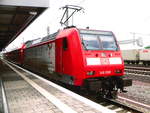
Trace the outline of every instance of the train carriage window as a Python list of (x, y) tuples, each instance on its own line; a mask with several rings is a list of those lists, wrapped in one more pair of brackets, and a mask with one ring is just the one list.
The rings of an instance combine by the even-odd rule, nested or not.
[(63, 39), (63, 50), (67, 50), (68, 48), (68, 42), (66, 37), (64, 38)]

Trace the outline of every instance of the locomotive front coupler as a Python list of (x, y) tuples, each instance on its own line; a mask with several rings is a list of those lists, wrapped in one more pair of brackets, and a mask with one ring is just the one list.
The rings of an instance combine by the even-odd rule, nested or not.
[(115, 79), (117, 84), (117, 88), (121, 90), (120, 91), (124, 93), (128, 91), (124, 90), (125, 87), (132, 86), (132, 79), (130, 79), (122, 77), (116, 77)]

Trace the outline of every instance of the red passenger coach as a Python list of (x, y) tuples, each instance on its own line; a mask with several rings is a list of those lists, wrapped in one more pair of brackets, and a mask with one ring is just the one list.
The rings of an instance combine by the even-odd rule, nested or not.
[(20, 64), (21, 64), (26, 68), (43, 75), (70, 85), (78, 86), (86, 88), (89, 90), (99, 91), (102, 95), (111, 95), (119, 89), (123, 91), (124, 86), (130, 86), (132, 83), (132, 81), (128, 79), (123, 79), (124, 71), (124, 63), (121, 54), (120, 50), (115, 37), (113, 33), (109, 31), (103, 31), (84, 29), (78, 29), (73, 27), (71, 28), (67, 28), (59, 31), (53, 34), (40, 39), (38, 39), (26, 42), (24, 47), (18, 51), (22, 53), (15, 53), (22, 55)]
[(24, 56), (23, 50), (25, 46), (23, 43), (22, 47), (9, 52), (5, 53), (4, 58), (7, 59), (12, 62), (19, 65), (23, 64), (23, 60)]

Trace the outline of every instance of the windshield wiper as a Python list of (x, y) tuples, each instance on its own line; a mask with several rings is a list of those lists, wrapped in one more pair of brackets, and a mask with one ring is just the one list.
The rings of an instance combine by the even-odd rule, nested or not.
[(83, 40), (83, 37), (82, 40), (82, 45), (84, 46), (85, 50), (88, 50), (86, 45), (85, 44)]

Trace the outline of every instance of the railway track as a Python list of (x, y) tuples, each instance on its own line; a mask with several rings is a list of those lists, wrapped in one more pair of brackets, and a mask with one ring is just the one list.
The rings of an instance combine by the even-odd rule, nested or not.
[(141, 66), (137, 66), (136, 64), (136, 66), (132, 65), (128, 66), (125, 66), (126, 69), (130, 69), (143, 70), (150, 71), (150, 67)]
[(7, 99), (6, 97), (4, 85), (2, 79), (0, 77), (0, 85), (1, 89), (0, 94), (1, 92), (0, 97), (1, 95), (0, 100), (1, 104), (0, 105), (0, 113), (11, 113), (9, 111)]
[(137, 64), (125, 64), (125, 66), (129, 66), (136, 67), (145, 67), (150, 65)]
[(146, 67), (141, 67), (129, 66), (125, 66), (125, 70), (126, 74), (132, 74), (141, 76), (145, 76), (150, 77), (150, 68)]
[[(116, 100), (112, 100), (104, 98), (97, 98), (97, 95), (92, 94), (94, 95), (90, 96), (92, 95), (81, 95), (101, 105), (105, 106), (105, 107), (110, 109), (118, 113), (142, 113), (142, 111), (140, 111), (131, 107), (124, 104)], [(17, 67), (12, 66), (15, 68)]]
[(114, 111), (117, 113), (142, 113), (144, 112), (137, 109), (133, 108), (133, 106), (127, 105), (123, 103), (117, 99), (118, 100), (109, 99), (101, 97), (96, 96), (98, 95), (92, 94), (87, 95), (79, 94), (99, 104), (105, 106), (105, 107)]
[(133, 108), (130, 106), (124, 104), (117, 100), (104, 99), (104, 102), (106, 102), (101, 104), (103, 105), (112, 110), (113, 110), (118, 113), (141, 113), (143, 112), (138, 110), (134, 108)]

